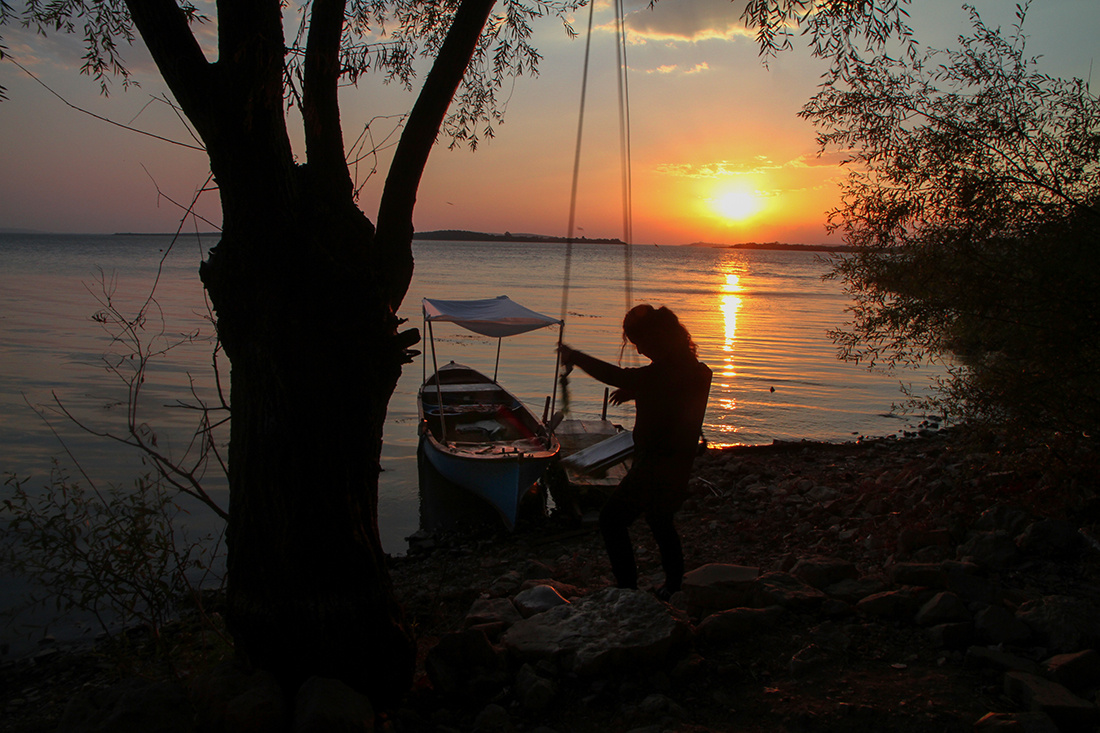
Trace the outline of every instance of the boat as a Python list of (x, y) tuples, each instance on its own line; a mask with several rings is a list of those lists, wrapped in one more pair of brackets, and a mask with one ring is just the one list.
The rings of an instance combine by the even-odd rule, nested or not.
[[(523, 497), (530, 492), (560, 452), (560, 444), (545, 416), (552, 415), (557, 383), (551, 374), (553, 387), (541, 419), (498, 381), (501, 338), (559, 325), (559, 344), (561, 320), (532, 311), (504, 296), (479, 300), (423, 299), (423, 313), (430, 344), (433, 373), (427, 377), (427, 353), (424, 357), (425, 376), (417, 395), (421, 452), (442, 477), (491, 504), (509, 530), (514, 530)], [(492, 377), (474, 368), (451, 361), (439, 368), (436, 355), (434, 325), (444, 321), (473, 332), (498, 339), (496, 363)]]

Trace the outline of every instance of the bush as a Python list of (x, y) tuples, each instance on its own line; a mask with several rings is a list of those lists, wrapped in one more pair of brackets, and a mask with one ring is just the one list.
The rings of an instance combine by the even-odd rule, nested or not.
[(960, 48), (895, 59), (886, 55), (850, 65), (841, 81), (826, 86), (801, 112), (818, 126), (820, 145), (846, 151), (851, 167), (841, 207), (832, 213), (832, 227), (841, 229), (856, 253), (836, 260), (835, 272), (853, 298), (851, 323), (833, 333), (842, 358), (875, 366), (941, 361), (948, 367), (938, 393), (924, 405), (956, 419), (1006, 427), (1091, 432), (1100, 425), (1100, 103), (1083, 81), (1054, 79), (1038, 71), (1037, 59), (1025, 57), (1024, 6), (1009, 37), (986, 27), (971, 8), (972, 35), (959, 39)]
[(183, 511), (160, 482), (147, 476), (135, 481), (131, 489), (112, 486), (106, 490), (74, 482), (55, 464), (50, 480), (39, 492), (28, 490), (25, 481), (9, 475), (4, 484), (4, 496), (0, 509), (4, 529), (0, 543), (0, 567), (30, 580), (36, 586), (27, 599), (27, 607), (52, 609), (58, 616), (77, 608), (91, 613), (107, 635), (129, 626), (142, 625), (158, 640), (163, 629), (176, 615), (182, 603), (202, 602), (197, 590), (219, 580), (212, 565), (220, 543), (212, 537), (191, 539), (172, 522)]

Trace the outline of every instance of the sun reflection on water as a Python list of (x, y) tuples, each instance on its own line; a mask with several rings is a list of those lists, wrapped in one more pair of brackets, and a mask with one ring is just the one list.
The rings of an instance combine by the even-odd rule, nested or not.
[(736, 376), (734, 353), (736, 338), (738, 311), (742, 302), (740, 295), (741, 288), (739, 275), (727, 272), (720, 297), (720, 307), (723, 315), (724, 327), (724, 339), (723, 350), (725, 354), (723, 376), (732, 378)]

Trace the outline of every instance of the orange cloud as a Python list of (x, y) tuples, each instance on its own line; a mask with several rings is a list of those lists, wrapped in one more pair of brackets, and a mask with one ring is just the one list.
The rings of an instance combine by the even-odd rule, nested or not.
[(819, 155), (802, 155), (782, 163), (776, 163), (767, 156), (761, 155), (742, 161), (732, 161), (724, 160), (698, 164), (694, 163), (659, 163), (654, 168), (656, 172), (670, 176), (699, 179), (712, 179), (771, 171), (778, 171), (813, 168), (838, 167), (845, 158), (844, 153), (826, 153)]
[(747, 28), (740, 19), (743, 3), (726, 0), (693, 0), (689, 2), (658, 2), (642, 10), (636, 11), (628, 15), (625, 22), (633, 41), (677, 41), (696, 42), (713, 39), (730, 40), (737, 38), (754, 38), (755, 33)]
[(667, 75), (672, 74), (689, 75), (706, 72), (711, 67), (705, 62), (703, 62), (687, 68), (683, 68), (677, 64), (668, 64), (660, 66), (654, 69), (645, 70), (645, 74), (654, 74)]

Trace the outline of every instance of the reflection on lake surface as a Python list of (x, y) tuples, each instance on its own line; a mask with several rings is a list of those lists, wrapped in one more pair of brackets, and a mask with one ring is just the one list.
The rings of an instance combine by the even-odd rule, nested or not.
[[(736, 378), (735, 350), (737, 337), (737, 321), (738, 311), (742, 302), (739, 294), (741, 290), (739, 274), (730, 273), (725, 275), (725, 280), (720, 297), (720, 309), (724, 326), (724, 361), (720, 370), (716, 368), (715, 372), (719, 377), (719, 385), (723, 391), (728, 390), (730, 385), (728, 381)], [(728, 411), (736, 410), (736, 401), (727, 397), (722, 397), (717, 408)]]

